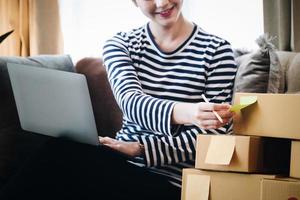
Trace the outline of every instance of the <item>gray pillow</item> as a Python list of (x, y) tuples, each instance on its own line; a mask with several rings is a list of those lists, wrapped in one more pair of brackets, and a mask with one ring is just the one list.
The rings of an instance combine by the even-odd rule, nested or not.
[(266, 35), (264, 35), (259, 37), (256, 41), (260, 48), (256, 51), (244, 54), (236, 57), (236, 61), (238, 66), (238, 69), (235, 81), (234, 92), (240, 92), (263, 93), (280, 93), (284, 92), (284, 81), (282, 81), (283, 75), (282, 76), (283, 71), (281, 68), (279, 60), (274, 46), (271, 42), (271, 39)]

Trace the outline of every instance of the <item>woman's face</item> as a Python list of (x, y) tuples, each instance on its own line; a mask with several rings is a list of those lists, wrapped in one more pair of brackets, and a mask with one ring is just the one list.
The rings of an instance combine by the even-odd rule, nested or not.
[(136, 5), (140, 8), (144, 15), (157, 24), (166, 27), (170, 26), (176, 22), (181, 14), (181, 10), (183, 2), (183, 0), (135, 0)]

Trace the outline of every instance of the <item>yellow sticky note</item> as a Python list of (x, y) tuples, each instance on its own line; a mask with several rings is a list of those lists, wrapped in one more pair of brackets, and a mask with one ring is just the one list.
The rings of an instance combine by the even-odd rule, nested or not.
[(210, 183), (210, 176), (204, 175), (189, 174), (187, 177), (186, 191), (185, 195), (183, 199), (186, 200), (207, 200), (209, 199)]
[(257, 96), (242, 96), (244, 97), (240, 97), (240, 104), (238, 104), (232, 105), (230, 111), (236, 112), (255, 103), (256, 101), (257, 103)]
[(233, 156), (233, 155), (235, 148), (235, 137), (233, 136), (212, 136), (211, 139), (205, 161), (206, 164), (226, 165), (229, 165)]

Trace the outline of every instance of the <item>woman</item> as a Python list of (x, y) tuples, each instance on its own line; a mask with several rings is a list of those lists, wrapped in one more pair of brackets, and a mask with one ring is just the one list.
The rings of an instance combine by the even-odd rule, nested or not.
[[(134, 0), (135, 5), (151, 20), (146, 25), (129, 32), (121, 32), (105, 43), (103, 56), (110, 83), (116, 99), (124, 114), (123, 127), (117, 134), (116, 139), (106, 137), (99, 139), (103, 146), (98, 148), (61, 139), (53, 139), (39, 151), (6, 188), (2, 194), (1, 199), (68, 199), (72, 198), (93, 199), (180, 199), (181, 168), (194, 167), (196, 135), (201, 133), (218, 134), (230, 133), (232, 113), (229, 111), (236, 68), (231, 48), (228, 42), (218, 37), (207, 33), (195, 24), (190, 22), (184, 18), (181, 12), (183, 0)], [(203, 94), (209, 99), (210, 103), (204, 102)]]
[[(117, 101), (124, 114), (123, 127), (117, 134), (117, 140), (104, 138), (100, 141), (106, 145), (131, 156), (141, 156), (147, 167), (156, 167), (150, 169), (156, 172), (167, 176), (174, 185), (180, 187), (181, 175), (180, 167), (193, 167), (195, 155), (195, 140), (198, 133), (226, 134), (231, 130), (228, 124), (233, 114), (229, 111), (236, 68), (231, 48), (227, 41), (207, 33), (196, 25), (186, 20), (181, 13), (183, 0), (135, 0), (134, 2), (151, 21), (144, 26), (127, 33), (121, 32), (106, 43), (103, 56), (111, 86)], [(205, 94), (211, 103), (204, 103), (201, 94)], [(223, 119), (218, 119), (213, 110)]]

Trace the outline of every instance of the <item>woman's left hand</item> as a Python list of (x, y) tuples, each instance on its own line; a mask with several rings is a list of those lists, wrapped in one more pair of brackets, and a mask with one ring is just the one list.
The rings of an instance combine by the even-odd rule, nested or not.
[(113, 149), (129, 156), (134, 157), (139, 156), (143, 154), (143, 149), (139, 142), (129, 142), (121, 141), (108, 137), (99, 137), (99, 139), (100, 143), (109, 147)]

